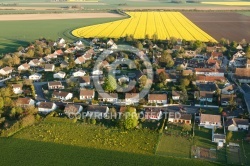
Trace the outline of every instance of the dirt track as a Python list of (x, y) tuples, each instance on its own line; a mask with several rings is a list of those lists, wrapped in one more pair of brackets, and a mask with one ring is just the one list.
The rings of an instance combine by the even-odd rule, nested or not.
[(62, 14), (24, 14), (6, 15), (0, 15), (0, 21), (6, 21), (23, 20), (44, 20), (61, 19), (68, 19), (93, 18), (109, 18), (122, 17), (121, 15), (110, 13), (64, 13)]

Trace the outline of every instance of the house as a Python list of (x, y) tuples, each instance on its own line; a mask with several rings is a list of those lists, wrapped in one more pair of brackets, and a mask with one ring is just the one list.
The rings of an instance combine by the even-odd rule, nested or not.
[(250, 68), (236, 68), (235, 72), (235, 76), (238, 80), (240, 83), (250, 83)]
[(199, 83), (206, 83), (221, 82), (222, 83), (226, 81), (226, 78), (223, 76), (209, 76), (203, 75), (199, 75), (196, 77), (196, 81), (194, 82)]
[(114, 42), (111, 38), (107, 43), (108, 46), (112, 46), (114, 43)]
[(7, 75), (11, 73), (12, 73), (13, 68), (11, 67), (5, 66), (7, 67), (5, 67), (0, 70), (0, 74), (3, 75)]
[(55, 98), (59, 99), (63, 101), (72, 99), (73, 95), (73, 93), (62, 91), (55, 91), (52, 93), (52, 97)]
[(200, 75), (211, 76), (219, 76), (224, 77), (224, 72), (217, 69), (207, 68), (195, 68), (194, 71), (196, 75)]
[(61, 68), (67, 68), (69, 64), (68, 62), (64, 61), (62, 61), (60, 65)]
[(87, 73), (85, 71), (81, 70), (77, 71), (72, 73), (73, 77), (80, 77), (85, 75)]
[(45, 114), (49, 113), (53, 111), (57, 108), (56, 104), (52, 102), (40, 102), (40, 104), (38, 106), (38, 112)]
[(64, 53), (60, 48), (59, 50), (54, 50), (56, 51), (52, 54), (59, 56), (62, 56)]
[(225, 124), (228, 130), (231, 131), (246, 130), (250, 129), (249, 128), (249, 120), (247, 119), (233, 118), (231, 118), (227, 120)]
[(196, 85), (200, 91), (207, 91), (215, 93), (217, 89), (217, 85), (213, 82), (208, 82), (210, 83), (202, 83), (196, 84)]
[(64, 44), (66, 42), (65, 39), (61, 38), (58, 38), (57, 43), (60, 44)]
[(125, 100), (126, 104), (130, 105), (128, 104), (134, 104), (139, 102), (139, 93), (125, 93)]
[(237, 88), (234, 84), (230, 84), (232, 85), (229, 85), (225, 87), (221, 90), (221, 94), (227, 94), (225, 95), (234, 94), (236, 92)]
[(174, 101), (179, 100), (180, 100), (180, 96), (183, 94), (181, 93), (183, 92), (179, 91), (172, 90), (172, 98)]
[(167, 94), (148, 94), (148, 103), (165, 104), (167, 104)]
[[(220, 145), (219, 143), (226, 143), (226, 135), (224, 134), (212, 133), (212, 142), (218, 143), (218, 145)], [(223, 144), (221, 146), (223, 147)]]
[(243, 48), (239, 43), (238, 46), (235, 48), (238, 50), (243, 50)]
[(194, 94), (196, 99), (202, 102), (213, 102), (213, 92), (205, 91), (196, 91)]
[(215, 60), (210, 58), (210, 59), (207, 60), (205, 66), (206, 64), (206, 68), (220, 69), (221, 61), (219, 60)]
[(33, 99), (29, 98), (18, 98), (16, 101), (16, 105), (21, 107), (34, 106), (35, 105), (35, 101)]
[(187, 50), (186, 50), (184, 54), (184, 57), (187, 58), (195, 57), (197, 53), (195, 52), (197, 51)]
[(57, 54), (48, 54), (46, 57), (47, 61), (49, 61), (51, 59), (56, 59), (58, 57)]
[(36, 67), (41, 65), (41, 62), (37, 59), (32, 59), (34, 60), (30, 60), (30, 62), (28, 64), (32, 67)]
[(19, 94), (23, 93), (22, 87), (24, 86), (21, 84), (12, 84), (12, 86), (14, 94)]
[(92, 48), (90, 49), (84, 53), (83, 58), (84, 56), (85, 60), (91, 60), (93, 55), (95, 54), (94, 50)]
[(86, 60), (85, 57), (81, 56), (77, 58), (76, 58), (74, 62), (76, 63), (74, 64), (80, 64), (85, 63)]
[(53, 82), (48, 82), (48, 87), (50, 90), (55, 89), (64, 89), (64, 87), (61, 82), (62, 81), (51, 81)]
[(101, 119), (107, 117), (108, 111), (109, 113), (109, 108), (106, 106), (105, 106), (89, 105), (87, 108), (86, 117), (92, 118), (95, 119)]
[(18, 67), (18, 71), (30, 70), (28, 69), (30, 69), (30, 65), (26, 63), (23, 64)]
[(118, 94), (116, 93), (99, 93), (98, 100), (104, 102), (108, 102), (113, 103), (113, 104), (117, 102), (118, 98)]
[(110, 65), (108, 61), (105, 60), (101, 62), (101, 66), (104, 68), (106, 68), (110, 67)]
[(250, 59), (247, 59), (246, 68), (250, 68)]
[(166, 83), (171, 82), (176, 82), (177, 81), (177, 77), (176, 77), (175, 73), (166, 73), (166, 80), (165, 81)]
[(54, 71), (55, 69), (55, 65), (53, 64), (45, 64), (44, 71)]
[(93, 75), (102, 75), (103, 73), (103, 71), (98, 69), (93, 69), (92, 74)]
[(124, 75), (120, 76), (119, 75), (118, 79), (117, 79), (120, 84), (129, 82), (129, 80), (130, 80), (128, 76)]
[(155, 120), (159, 120), (161, 119), (163, 114), (161, 109), (157, 108), (145, 108), (144, 113), (143, 111), (144, 115), (143, 113), (145, 119)]
[(42, 63), (47, 63), (51, 61), (51, 59), (47, 56), (45, 57), (43, 57), (38, 60)]
[(191, 125), (192, 115), (190, 114), (185, 114), (178, 112), (170, 112), (168, 118), (168, 122), (174, 123), (178, 123), (189, 124)]
[(232, 95), (223, 94), (222, 93), (221, 98), (220, 102), (221, 100), (221, 104), (222, 106), (226, 106), (230, 105), (231, 102), (235, 102), (233, 103), (237, 104), (237, 99), (236, 95), (230, 94)]
[(60, 71), (57, 73), (53, 74), (53, 78), (56, 78), (61, 79), (65, 78), (66, 74), (65, 72)]
[(223, 57), (223, 53), (222, 52), (218, 52), (214, 51), (213, 53), (212, 51), (210, 58), (217, 60), (224, 58)]
[(200, 117), (200, 121), (199, 126), (203, 126), (203, 127), (212, 129), (214, 128), (218, 128), (222, 127), (221, 120), (221, 115), (217, 115), (205, 114), (201, 114)]
[(193, 75), (193, 71), (191, 70), (183, 70), (182, 73), (183, 76), (186, 76)]
[(32, 80), (37, 81), (41, 79), (42, 77), (42, 75), (38, 73), (35, 73), (31, 75), (30, 74), (29, 79)]
[(83, 46), (83, 42), (80, 40), (76, 41), (74, 44), (77, 46)]
[(80, 87), (83, 87), (91, 85), (90, 84), (90, 76), (82, 76), (78, 78)]
[(80, 100), (90, 100), (94, 99), (95, 91), (93, 90), (85, 89), (81, 89), (80, 92)]
[(74, 117), (81, 113), (81, 112), (83, 109), (84, 108), (80, 105), (72, 104), (67, 104), (64, 109), (64, 113), (69, 117)]

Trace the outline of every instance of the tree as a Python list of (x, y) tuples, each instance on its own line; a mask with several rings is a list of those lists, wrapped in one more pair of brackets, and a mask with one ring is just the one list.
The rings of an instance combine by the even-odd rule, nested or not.
[(104, 89), (105, 91), (112, 92), (116, 90), (117, 88), (117, 84), (116, 79), (111, 75), (107, 75), (109, 76), (105, 79), (104, 84)]
[(138, 48), (140, 50), (144, 49), (143, 48), (143, 47), (142, 43), (138, 41), (136, 44), (136, 48)]
[(183, 104), (184, 103), (188, 100), (188, 95), (186, 89), (183, 89), (182, 91), (182, 95), (180, 96), (180, 100)]
[(246, 57), (249, 59), (250, 59), (250, 47), (248, 46), (247, 45), (245, 52)]
[(182, 80), (180, 81), (182, 86), (186, 87), (190, 84), (190, 80), (186, 79), (188, 78), (182, 78), (184, 79), (180, 79)]
[(131, 129), (135, 128), (138, 124), (138, 116), (136, 112), (136, 109), (133, 107), (128, 106), (125, 111), (121, 118), (120, 122), (120, 126), (128, 130)]
[(166, 81), (167, 77), (167, 76), (165, 72), (161, 72), (159, 75), (158, 80), (159, 78), (159, 82), (163, 83), (162, 82), (164, 83)]
[(17, 55), (13, 55), (12, 58), (14, 66), (15, 65), (19, 65), (20, 63), (20, 59)]
[(0, 97), (0, 108), (1, 110), (4, 106), (4, 101), (3, 97)]
[(223, 108), (221, 107), (219, 107), (218, 112), (221, 113), (223, 112)]
[(232, 138), (233, 134), (232, 131), (228, 131), (227, 135), (226, 136), (226, 141), (229, 142)]
[(113, 107), (109, 109), (109, 118), (111, 119), (116, 118), (117, 114), (117, 110)]
[(191, 131), (192, 127), (191, 125), (187, 124), (183, 124), (182, 127), (182, 131), (188, 131), (186, 132)]
[(29, 49), (26, 54), (28, 58), (29, 57), (33, 57), (34, 55), (34, 50), (33, 49)]
[(140, 80), (139, 78), (140, 87), (145, 87), (147, 82), (147, 77), (148, 76), (144, 75), (142, 76), (141, 76)]
[(165, 50), (162, 54), (160, 58), (159, 59), (160, 64), (161, 62), (161, 66), (163, 66), (169, 68), (173, 67), (174, 63), (174, 62), (171, 55)]

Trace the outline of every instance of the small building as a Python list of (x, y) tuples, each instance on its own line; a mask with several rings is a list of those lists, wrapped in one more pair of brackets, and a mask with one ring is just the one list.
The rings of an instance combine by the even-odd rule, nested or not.
[(74, 62), (76, 63), (74, 64), (81, 64), (85, 63), (86, 60), (85, 57), (81, 56), (77, 58), (76, 58)]
[(200, 117), (200, 122), (199, 126), (203, 126), (203, 127), (212, 129), (215, 128), (220, 128), (222, 126), (221, 121), (221, 115), (217, 115), (205, 114), (201, 114)]
[(202, 102), (213, 102), (213, 95), (214, 93), (213, 92), (205, 91), (197, 91), (193, 94), (196, 95), (194, 97), (198, 100)]
[(107, 117), (108, 111), (109, 113), (109, 108), (106, 106), (90, 105), (87, 108), (86, 113), (86, 117), (92, 118), (95, 119), (101, 119)]
[(23, 64), (18, 67), (18, 71), (25, 71), (30, 69), (30, 65), (26, 63)]
[(250, 83), (250, 68), (236, 68), (235, 72), (235, 76), (238, 80), (240, 83)]
[(5, 67), (0, 70), (0, 74), (3, 75), (7, 75), (11, 73), (12, 73), (13, 69), (14, 68), (10, 67), (7, 66)]
[(229, 118), (226, 122), (226, 126), (230, 132), (231, 131), (246, 130), (250, 129), (249, 128), (249, 121), (248, 119), (232, 118), (230, 120)]
[(191, 122), (192, 118), (192, 115), (190, 114), (185, 114), (178, 112), (178, 114), (173, 112), (171, 112), (170, 114), (169, 112), (168, 122), (175, 123), (189, 124), (193, 123)]
[(59, 99), (63, 101), (72, 99), (73, 95), (73, 93), (62, 91), (55, 91), (52, 93), (52, 97), (55, 98)]
[(50, 72), (55, 70), (55, 65), (53, 64), (45, 64), (44, 71), (49, 71)]
[(80, 92), (80, 100), (90, 100), (94, 99), (95, 91), (94, 90), (86, 89), (81, 89)]
[(148, 94), (148, 103), (163, 104), (167, 104), (167, 94)]
[(35, 101), (33, 99), (29, 98), (18, 98), (16, 101), (16, 105), (22, 107), (34, 106), (35, 105)]
[(172, 98), (174, 101), (179, 100), (180, 100), (180, 97), (182, 93), (183, 92), (179, 91), (172, 90)]
[(38, 107), (38, 112), (45, 114), (47, 114), (53, 111), (57, 108), (56, 104), (52, 102), (40, 102), (39, 106)]
[(224, 134), (213, 133), (212, 136), (212, 142), (218, 143), (219, 146), (219, 143), (226, 143), (226, 135)]
[(12, 84), (12, 86), (14, 94), (22, 94), (23, 92), (22, 87), (24, 86), (21, 84)]
[(113, 104), (117, 102), (118, 98), (118, 94), (116, 93), (99, 93), (98, 100), (104, 102), (108, 102), (113, 103)]
[(155, 120), (160, 120), (162, 118), (162, 114), (163, 114), (161, 109), (157, 108), (145, 108), (144, 114), (144, 118), (146, 119)]
[(60, 71), (57, 73), (53, 74), (53, 78), (56, 78), (61, 79), (65, 78), (66, 74), (65, 72)]
[(82, 76), (78, 78), (80, 87), (85, 87), (90, 85), (90, 76)]
[(236, 92), (237, 88), (235, 85), (231, 84), (232, 85), (229, 85), (225, 87), (221, 90), (221, 94), (226, 94), (227, 95), (234, 94)]
[(62, 61), (60, 65), (61, 68), (67, 68), (69, 65), (69, 63), (65, 61)]
[(80, 105), (72, 104), (67, 104), (64, 109), (64, 113), (69, 117), (71, 117), (69, 118), (75, 117), (79, 114), (80, 114), (83, 109), (84, 108)]
[(32, 67), (36, 67), (41, 65), (41, 62), (37, 59), (32, 59), (34, 60), (30, 60), (30, 62), (28, 64)]
[(86, 72), (82, 70), (78, 70), (80, 71), (73, 72), (72, 75), (75, 77), (79, 77), (87, 75), (86, 74)]
[(64, 87), (61, 82), (62, 81), (51, 81), (53, 82), (48, 82), (48, 87), (50, 90), (57, 89), (64, 89)]
[(41, 79), (42, 77), (42, 75), (38, 73), (35, 73), (31, 75), (30, 74), (29, 79), (32, 80), (37, 81)]
[(125, 100), (126, 104), (130, 105), (128, 104), (134, 104), (139, 103), (139, 93), (125, 93)]
[(232, 94), (233, 95), (227, 95), (223, 94), (222, 93), (221, 98), (220, 102), (221, 100), (221, 104), (222, 106), (226, 106), (230, 105), (231, 101), (232, 102), (235, 104), (237, 104), (237, 96)]

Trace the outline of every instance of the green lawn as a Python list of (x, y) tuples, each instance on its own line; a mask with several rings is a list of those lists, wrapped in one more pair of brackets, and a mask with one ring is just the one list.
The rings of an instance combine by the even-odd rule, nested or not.
[(173, 125), (168, 125), (168, 130), (164, 132), (160, 139), (156, 153), (157, 155), (166, 156), (171, 156), (189, 158), (190, 156), (191, 149), (192, 143), (192, 138), (188, 136), (186, 136), (186, 132), (181, 132), (181, 131), (180, 127), (177, 127)]
[(3, 166), (11, 165), (12, 166), (18, 165), (33, 166), (43, 166), (45, 165), (50, 166), (54, 166), (58, 165), (62, 166), (67, 165), (81, 165), (88, 166), (92, 165), (125, 166), (152, 166), (167, 165), (182, 166), (184, 162), (186, 166), (191, 166), (202, 165), (211, 166), (216, 164), (198, 160), (190, 159), (180, 159), (168, 157), (163, 157), (151, 155), (134, 154), (130, 153), (121, 152), (106, 150), (74, 146), (51, 143), (40, 142), (22, 139), (11, 138), (5, 139), (0, 137), (0, 145), (1, 149), (0, 154), (0, 164)]
[(95, 19), (78, 19), (56, 20), (50, 20), (28, 21), (1, 21), (0, 32), (2, 32), (0, 35), (0, 54), (5, 53), (16, 51), (16, 49), (20, 46), (25, 46), (29, 43), (27, 42), (32, 42), (36, 39), (41, 38), (39, 37), (44, 37), (48, 39), (56, 40), (58, 37), (62, 37), (66, 39), (67, 40), (75, 40), (76, 38), (71, 35), (71, 31), (77, 28), (90, 25), (107, 22), (120, 19), (121, 18), (97, 18)]
[(22, 139), (27, 139), (37, 141), (49, 142), (68, 145), (72, 145), (84, 147), (96, 148), (101, 149), (121, 151), (126, 152), (146, 154), (154, 154), (158, 138), (158, 133), (154, 131), (146, 130), (121, 131), (115, 128), (107, 128), (102, 126), (96, 125), (91, 125), (83, 123), (73, 123), (72, 120), (61, 118), (51, 117), (47, 117), (44, 121), (37, 125), (32, 127), (27, 128), (18, 133), (12, 137)]

